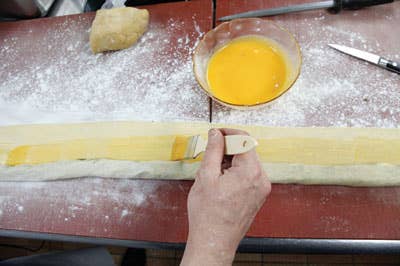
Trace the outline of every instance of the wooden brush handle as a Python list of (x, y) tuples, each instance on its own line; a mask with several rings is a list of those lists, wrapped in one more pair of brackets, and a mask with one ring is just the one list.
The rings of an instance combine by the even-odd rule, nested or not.
[(258, 144), (256, 140), (253, 137), (245, 135), (228, 135), (230, 136), (225, 136), (225, 149), (224, 153), (227, 155), (232, 155), (244, 153), (256, 147)]

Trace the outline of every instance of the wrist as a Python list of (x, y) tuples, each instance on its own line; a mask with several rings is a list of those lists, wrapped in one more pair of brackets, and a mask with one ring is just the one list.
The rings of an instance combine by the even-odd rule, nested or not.
[(236, 251), (236, 245), (234, 248), (220, 243), (216, 243), (211, 240), (202, 241), (193, 239), (189, 235), (181, 265), (188, 266), (206, 265), (217, 266), (231, 265), (234, 259)]

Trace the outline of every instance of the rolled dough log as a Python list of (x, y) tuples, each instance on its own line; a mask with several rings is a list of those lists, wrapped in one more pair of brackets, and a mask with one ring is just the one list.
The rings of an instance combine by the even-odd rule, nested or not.
[[(145, 161), (141, 162), (101, 159), (96, 160), (85, 160), (63, 161), (34, 165), (20, 165), (13, 167), (0, 165), (0, 181), (41, 181), (71, 179), (81, 177), (97, 177), (123, 179), (157, 179), (180, 180), (190, 180), (194, 179), (196, 172), (200, 165), (199, 162), (190, 163), (184, 162), (158, 161)], [(313, 185), (337, 185), (378, 187), (385, 186), (400, 186), (400, 165), (382, 164), (342, 165), (308, 165), (288, 163), (263, 163), (263, 167), (272, 183), (281, 183), (286, 184), (291, 183)]]
[[(273, 183), (323, 184), (359, 186), (400, 186), (400, 129), (358, 128), (276, 128), (199, 123), (178, 123), (124, 122), (102, 122), (94, 123), (51, 125), (32, 125), (0, 127), (0, 181), (35, 181), (64, 179), (91, 176), (111, 178), (188, 179), (193, 179), (200, 161), (175, 162), (169, 161), (174, 135), (205, 135), (210, 127), (228, 127), (246, 130), (259, 141), (258, 154), (268, 175)], [(13, 152), (17, 152), (24, 163), (14, 166), (7, 165)], [(55, 153), (42, 152), (48, 148)], [(53, 154), (57, 160), (52, 162)]]
[(149, 21), (149, 12), (145, 9), (138, 9), (131, 7), (121, 7), (123, 8), (103, 9), (97, 11), (96, 16), (92, 24), (90, 36), (90, 45), (93, 53), (115, 50), (119, 50), (127, 48), (133, 45), (143, 34), (147, 29)]

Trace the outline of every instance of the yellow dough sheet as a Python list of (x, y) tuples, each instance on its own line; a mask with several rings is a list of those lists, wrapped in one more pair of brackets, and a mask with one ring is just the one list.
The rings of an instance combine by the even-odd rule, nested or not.
[(37, 164), (61, 161), (93, 159), (104, 159), (138, 161), (169, 161), (171, 157), (172, 146), (176, 136), (188, 136), (200, 134), (206, 136), (208, 129), (212, 127), (224, 127), (244, 129), (259, 141), (258, 153), (262, 162), (267, 163), (282, 163), (310, 165), (342, 165), (383, 164), (400, 165), (400, 129), (356, 128), (276, 128), (198, 123), (187, 123), (177, 122), (171, 123), (133, 122), (102, 122), (94, 123), (50, 125), (31, 125), (0, 127), (0, 164), (12, 166), (23, 164)]

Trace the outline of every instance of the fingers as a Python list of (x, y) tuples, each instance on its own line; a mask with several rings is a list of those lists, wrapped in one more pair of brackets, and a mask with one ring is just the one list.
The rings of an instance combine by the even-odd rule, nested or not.
[(221, 174), (221, 166), (224, 155), (224, 138), (221, 132), (217, 129), (211, 129), (208, 134), (208, 142), (198, 174), (198, 178), (218, 178)]
[(224, 136), (227, 135), (250, 135), (245, 131), (237, 129), (225, 128), (221, 128), (219, 129)]
[(251, 150), (245, 153), (234, 155), (233, 159), (232, 160), (232, 166), (250, 166), (255, 164), (259, 164), (259, 161), (258, 156), (254, 148)]
[[(244, 165), (242, 166), (248, 165), (257, 164), (259, 163), (258, 156), (254, 149), (242, 154), (238, 154), (233, 157), (232, 162), (232, 166), (239, 166)], [(249, 135), (246, 131), (235, 129), (223, 128), (219, 130), (221, 131), (223, 135)]]

